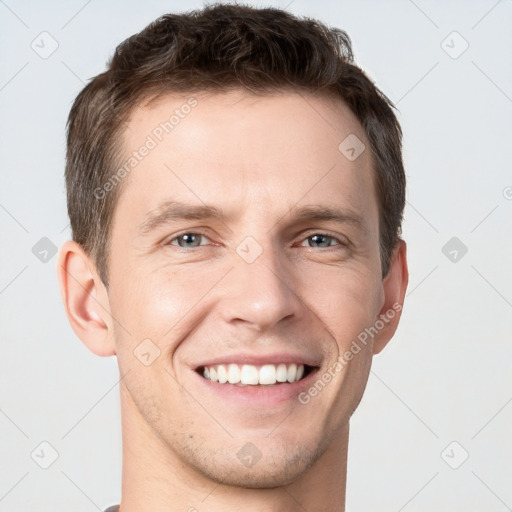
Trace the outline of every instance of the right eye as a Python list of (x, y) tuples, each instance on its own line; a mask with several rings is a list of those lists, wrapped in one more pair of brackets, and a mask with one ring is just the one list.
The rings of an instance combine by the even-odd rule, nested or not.
[(164, 245), (176, 245), (181, 248), (185, 249), (189, 248), (193, 249), (200, 246), (205, 245), (200, 243), (202, 237), (203, 239), (209, 240), (205, 235), (201, 233), (191, 232), (188, 232), (175, 236), (167, 241)]

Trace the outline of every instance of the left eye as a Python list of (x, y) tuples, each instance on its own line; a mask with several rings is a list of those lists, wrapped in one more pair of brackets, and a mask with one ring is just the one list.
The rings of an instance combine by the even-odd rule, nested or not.
[[(318, 247), (325, 248), (329, 247), (332, 245), (343, 245), (338, 239), (329, 235), (320, 233), (316, 233), (306, 238), (303, 242), (311, 242)], [(336, 242), (333, 244), (332, 242)]]

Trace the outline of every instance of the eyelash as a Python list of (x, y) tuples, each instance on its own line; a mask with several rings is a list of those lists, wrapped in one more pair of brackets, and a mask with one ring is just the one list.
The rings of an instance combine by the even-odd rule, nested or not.
[[(167, 246), (171, 245), (175, 247), (180, 250), (188, 252), (193, 249), (197, 249), (200, 247), (204, 247), (202, 245), (188, 249), (179, 246), (172, 243), (178, 239), (187, 235), (198, 235), (203, 237), (209, 239), (206, 234), (198, 231), (189, 231), (174, 236), (166, 241), (163, 245)], [(314, 236), (319, 235), (328, 238), (337, 242), (336, 245), (319, 249), (327, 250), (333, 247), (338, 247), (344, 248), (348, 246), (348, 243), (338, 238), (327, 233), (321, 232), (314, 232), (304, 238), (303, 242)], [(315, 249), (315, 247), (306, 247), (311, 249)]]

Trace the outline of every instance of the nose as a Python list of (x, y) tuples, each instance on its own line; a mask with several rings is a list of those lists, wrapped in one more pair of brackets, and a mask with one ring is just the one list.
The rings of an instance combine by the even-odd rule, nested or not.
[(225, 321), (236, 326), (243, 326), (259, 332), (263, 332), (300, 317), (304, 307), (296, 291), (297, 283), (293, 273), (293, 268), (286, 264), (277, 249), (273, 250), (267, 248), (251, 264), (238, 254), (234, 254), (234, 268), (229, 272), (225, 286), (225, 294), (221, 304), (222, 315)]

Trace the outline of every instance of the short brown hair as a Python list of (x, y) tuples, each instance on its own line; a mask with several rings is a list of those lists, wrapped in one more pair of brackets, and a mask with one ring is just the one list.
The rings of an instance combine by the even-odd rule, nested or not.
[(390, 101), (354, 62), (350, 39), (345, 32), (308, 18), (299, 18), (285, 11), (274, 8), (261, 9), (240, 5), (213, 4), (187, 13), (164, 15), (119, 45), (109, 63), (107, 71), (93, 78), (79, 94), (70, 111), (67, 127), (66, 187), (68, 208), (73, 238), (93, 259), (103, 282), (108, 286), (108, 261), (110, 234), (114, 210), (120, 191), (119, 186), (100, 200), (94, 192), (113, 176), (119, 161), (124, 120), (141, 101), (163, 93), (182, 92), (218, 92), (236, 88), (259, 94), (290, 89), (338, 98), (348, 105), (361, 124), (371, 147), (375, 169), (379, 211), (379, 229), (382, 276), (387, 275), (392, 251), (400, 238), (405, 196), (405, 174), (402, 161), (402, 133)]

